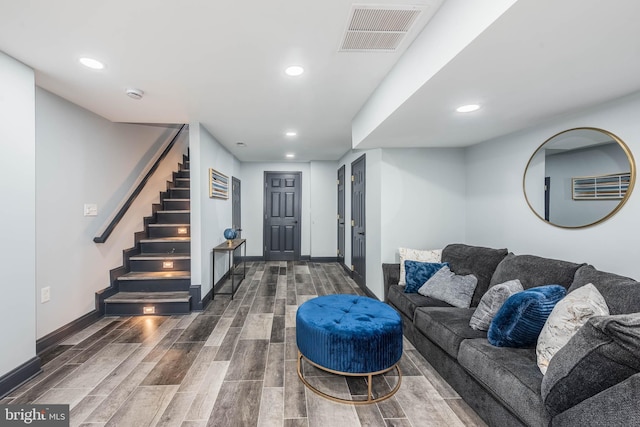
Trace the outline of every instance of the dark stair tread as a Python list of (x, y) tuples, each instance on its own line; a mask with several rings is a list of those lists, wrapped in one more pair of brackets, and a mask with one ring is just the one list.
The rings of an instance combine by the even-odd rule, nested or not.
[(180, 227), (182, 226), (187, 227), (191, 225), (188, 223), (170, 223), (172, 224), (166, 223), (156, 223), (152, 224), (148, 224), (149, 227)]
[(149, 238), (141, 239), (140, 242), (143, 243), (152, 243), (157, 242), (155, 243), (168, 242), (188, 242), (192, 239), (191, 238), (187, 236), (188, 237), (167, 237)]
[(143, 253), (145, 254), (133, 255), (128, 259), (133, 260), (152, 260), (163, 259), (172, 260), (191, 259), (190, 254), (174, 253)]
[(118, 280), (162, 280), (185, 279), (190, 279), (190, 271), (173, 270), (169, 271), (155, 271), (129, 272), (123, 275), (118, 277)]
[(188, 291), (176, 291), (172, 292), (119, 292), (112, 296), (105, 299), (105, 303), (159, 303), (182, 302), (189, 302), (190, 296)]

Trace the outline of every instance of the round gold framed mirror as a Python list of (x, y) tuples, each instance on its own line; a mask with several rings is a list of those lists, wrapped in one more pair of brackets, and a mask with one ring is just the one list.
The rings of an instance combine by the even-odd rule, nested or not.
[(523, 188), (526, 201), (530, 208), (540, 219), (554, 226), (565, 228), (583, 228), (605, 221), (621, 209), (630, 196), (634, 186), (636, 173), (634, 159), (627, 145), (615, 135), (603, 129), (585, 127), (566, 130), (555, 135), (544, 142), (534, 153), (527, 164), (523, 179)]

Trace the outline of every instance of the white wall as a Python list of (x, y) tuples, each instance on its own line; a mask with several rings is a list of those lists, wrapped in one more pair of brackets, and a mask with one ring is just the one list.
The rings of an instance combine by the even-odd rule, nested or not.
[(247, 241), (247, 256), (263, 256), (263, 227), (264, 205), (264, 171), (284, 171), (301, 172), (302, 179), (301, 246), (301, 256), (309, 256), (311, 249), (311, 170), (310, 163), (289, 162), (279, 163), (244, 162), (240, 167), (241, 171), (240, 175), (242, 182), (242, 235)]
[(398, 247), (404, 247), (418, 249), (435, 249), (442, 248), (450, 243), (465, 241), (466, 200), (465, 188), (466, 184), (465, 158), (463, 149), (420, 148), (416, 149), (383, 149), (382, 154), (382, 263), (399, 263)]
[(0, 208), (0, 221), (3, 225), (3, 244), (0, 248), (0, 268), (2, 272), (2, 297), (0, 301), (0, 339), (3, 349), (0, 353), (0, 377), (35, 357), (36, 329), (36, 296), (35, 261), (36, 257), (35, 200), (36, 189), (35, 176), (35, 128), (34, 71), (0, 51), (0, 175), (0, 186), (4, 200)]
[(311, 229), (310, 246), (310, 253), (311, 257), (336, 257), (337, 251), (337, 162), (325, 161), (312, 161), (310, 164)]
[(626, 142), (632, 153), (640, 154), (640, 123), (637, 119), (637, 114), (640, 109), (640, 94), (635, 94), (550, 123), (480, 144), (467, 149), (467, 243), (498, 247), (506, 247), (517, 253), (527, 253), (579, 262), (588, 262), (600, 269), (640, 279), (640, 234), (637, 230), (640, 213), (640, 191), (637, 187), (623, 208), (610, 219), (595, 226), (584, 229), (563, 229), (552, 226), (542, 221), (529, 210), (522, 192), (522, 178), (527, 161), (542, 141), (565, 129), (586, 126), (598, 127), (610, 131)]
[[(152, 215), (152, 203), (159, 203), (159, 193), (166, 189), (166, 181), (171, 179), (171, 172), (177, 169), (186, 150), (184, 137), (174, 148), (105, 243), (96, 245), (92, 240), (164, 143), (175, 134), (176, 128), (113, 123), (38, 87), (36, 91), (36, 190), (37, 300), (37, 336), (40, 338), (95, 309), (94, 293), (110, 285), (109, 270), (122, 265), (122, 251), (134, 245), (134, 233), (143, 230), (143, 217)], [(86, 218), (83, 214), (84, 203), (98, 204), (98, 216)], [(43, 287), (51, 287), (51, 301), (41, 304), (38, 294)]]
[[(223, 232), (232, 225), (232, 210), (231, 193), (228, 199), (209, 198), (209, 167), (229, 176), (229, 190), (231, 190), (231, 181), (232, 175), (238, 177), (240, 167), (237, 159), (230, 153), (198, 122), (190, 123), (191, 213), (191, 280), (193, 285), (201, 285), (201, 296), (203, 297), (211, 290), (212, 284), (216, 282), (225, 274), (228, 267), (226, 258), (220, 254), (215, 255), (215, 276), (212, 281), (212, 248), (224, 241)], [(245, 182), (241, 179), (243, 198)], [(244, 203), (242, 208), (243, 214), (245, 210)], [(243, 232), (243, 239), (247, 236)]]

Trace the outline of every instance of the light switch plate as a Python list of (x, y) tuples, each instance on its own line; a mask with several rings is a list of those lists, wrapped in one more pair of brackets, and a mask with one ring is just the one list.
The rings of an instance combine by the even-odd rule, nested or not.
[(97, 216), (98, 212), (98, 209), (97, 204), (85, 204), (84, 207), (84, 216)]

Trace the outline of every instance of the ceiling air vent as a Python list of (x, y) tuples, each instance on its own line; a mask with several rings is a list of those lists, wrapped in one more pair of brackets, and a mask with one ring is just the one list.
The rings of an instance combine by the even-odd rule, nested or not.
[(346, 31), (339, 51), (345, 52), (354, 51), (395, 51), (422, 11), (422, 7), (414, 6), (354, 5), (351, 11)]

